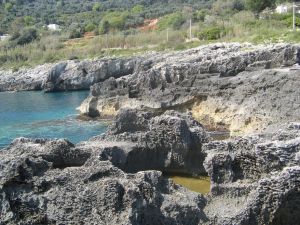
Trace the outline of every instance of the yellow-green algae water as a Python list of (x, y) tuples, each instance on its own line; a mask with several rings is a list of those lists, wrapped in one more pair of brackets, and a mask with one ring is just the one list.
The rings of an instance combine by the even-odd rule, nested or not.
[(197, 192), (203, 194), (208, 194), (210, 191), (210, 182), (209, 177), (193, 177), (181, 175), (169, 175), (168, 177), (174, 181), (175, 183), (180, 185), (192, 191)]

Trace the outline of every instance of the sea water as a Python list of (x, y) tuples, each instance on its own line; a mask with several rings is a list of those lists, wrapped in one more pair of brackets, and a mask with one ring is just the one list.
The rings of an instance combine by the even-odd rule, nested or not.
[(98, 121), (84, 121), (77, 119), (78, 113), (76, 109), (80, 104), (88, 95), (88, 91), (81, 91), (79, 92), (66, 92), (54, 93), (32, 92), (6, 92), (0, 93), (0, 149), (7, 146), (14, 139), (19, 137), (36, 138), (65, 138), (74, 143), (89, 139), (91, 137), (104, 133), (108, 124)]

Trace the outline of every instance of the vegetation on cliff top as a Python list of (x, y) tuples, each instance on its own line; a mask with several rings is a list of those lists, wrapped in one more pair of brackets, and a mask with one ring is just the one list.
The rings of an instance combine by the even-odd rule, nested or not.
[[(170, 0), (166, 1), (150, 0), (118, 0), (102, 1), (92, 0), (88, 1), (72, 0), (68, 1), (62, 0), (57, 1), (27, 0), (0, 0), (0, 35), (7, 33), (11, 36), (10, 40), (0, 42), (0, 67), (16, 69), (23, 66), (28, 66), (68, 59), (78, 59), (100, 57), (114, 55), (130, 55), (152, 50), (160, 51), (165, 50), (179, 50), (216, 41), (232, 41), (260, 43), (269, 42), (300, 42), (300, 35), (292, 30), (292, 13), (280, 14), (274, 13), (275, 3), (286, 2), (282, 0), (190, 0)], [(46, 25), (52, 23), (60, 25), (60, 30), (52, 31), (47, 29)], [(192, 40), (190, 40), (189, 20), (192, 20)], [(296, 26), (300, 25), (300, 16), (296, 21)]]

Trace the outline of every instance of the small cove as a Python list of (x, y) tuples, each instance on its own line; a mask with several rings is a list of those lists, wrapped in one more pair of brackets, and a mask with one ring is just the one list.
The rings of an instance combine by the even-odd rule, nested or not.
[(65, 138), (74, 143), (89, 139), (91, 137), (104, 133), (107, 127), (107, 123), (99, 121), (84, 121), (77, 119), (78, 115), (76, 109), (84, 99), (88, 96), (89, 91), (67, 92), (52, 93), (34, 92), (30, 91), (28, 92), (4, 92), (0, 93), (0, 149), (6, 147), (14, 139), (19, 137), (36, 138)]

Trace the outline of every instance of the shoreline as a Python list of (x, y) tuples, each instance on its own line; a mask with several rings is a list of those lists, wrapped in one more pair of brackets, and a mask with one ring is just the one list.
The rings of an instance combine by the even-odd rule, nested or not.
[[(53, 140), (18, 138), (0, 154), (0, 167), (4, 169), (0, 182), (0, 203), (6, 207), (0, 222), (12, 224), (22, 222), (32, 224), (79, 223), (83, 221), (88, 224), (180, 224), (184, 225), (213, 224), (279, 224), (279, 220), (291, 225), (300, 220), (299, 214), (300, 164), (300, 82), (298, 70), (279, 69), (284, 65), (290, 68), (298, 61), (296, 55), (300, 46), (287, 44), (254, 46), (239, 44), (214, 44), (180, 52), (101, 61), (65, 62), (56, 65), (44, 75), (43, 86), (47, 91), (75, 90), (80, 87), (90, 87), (90, 94), (79, 107), (81, 119), (91, 121), (111, 118), (107, 132), (76, 144), (64, 139)], [(171, 172), (188, 176), (207, 176), (210, 180), (210, 192), (204, 195), (190, 191), (164, 177)]]

